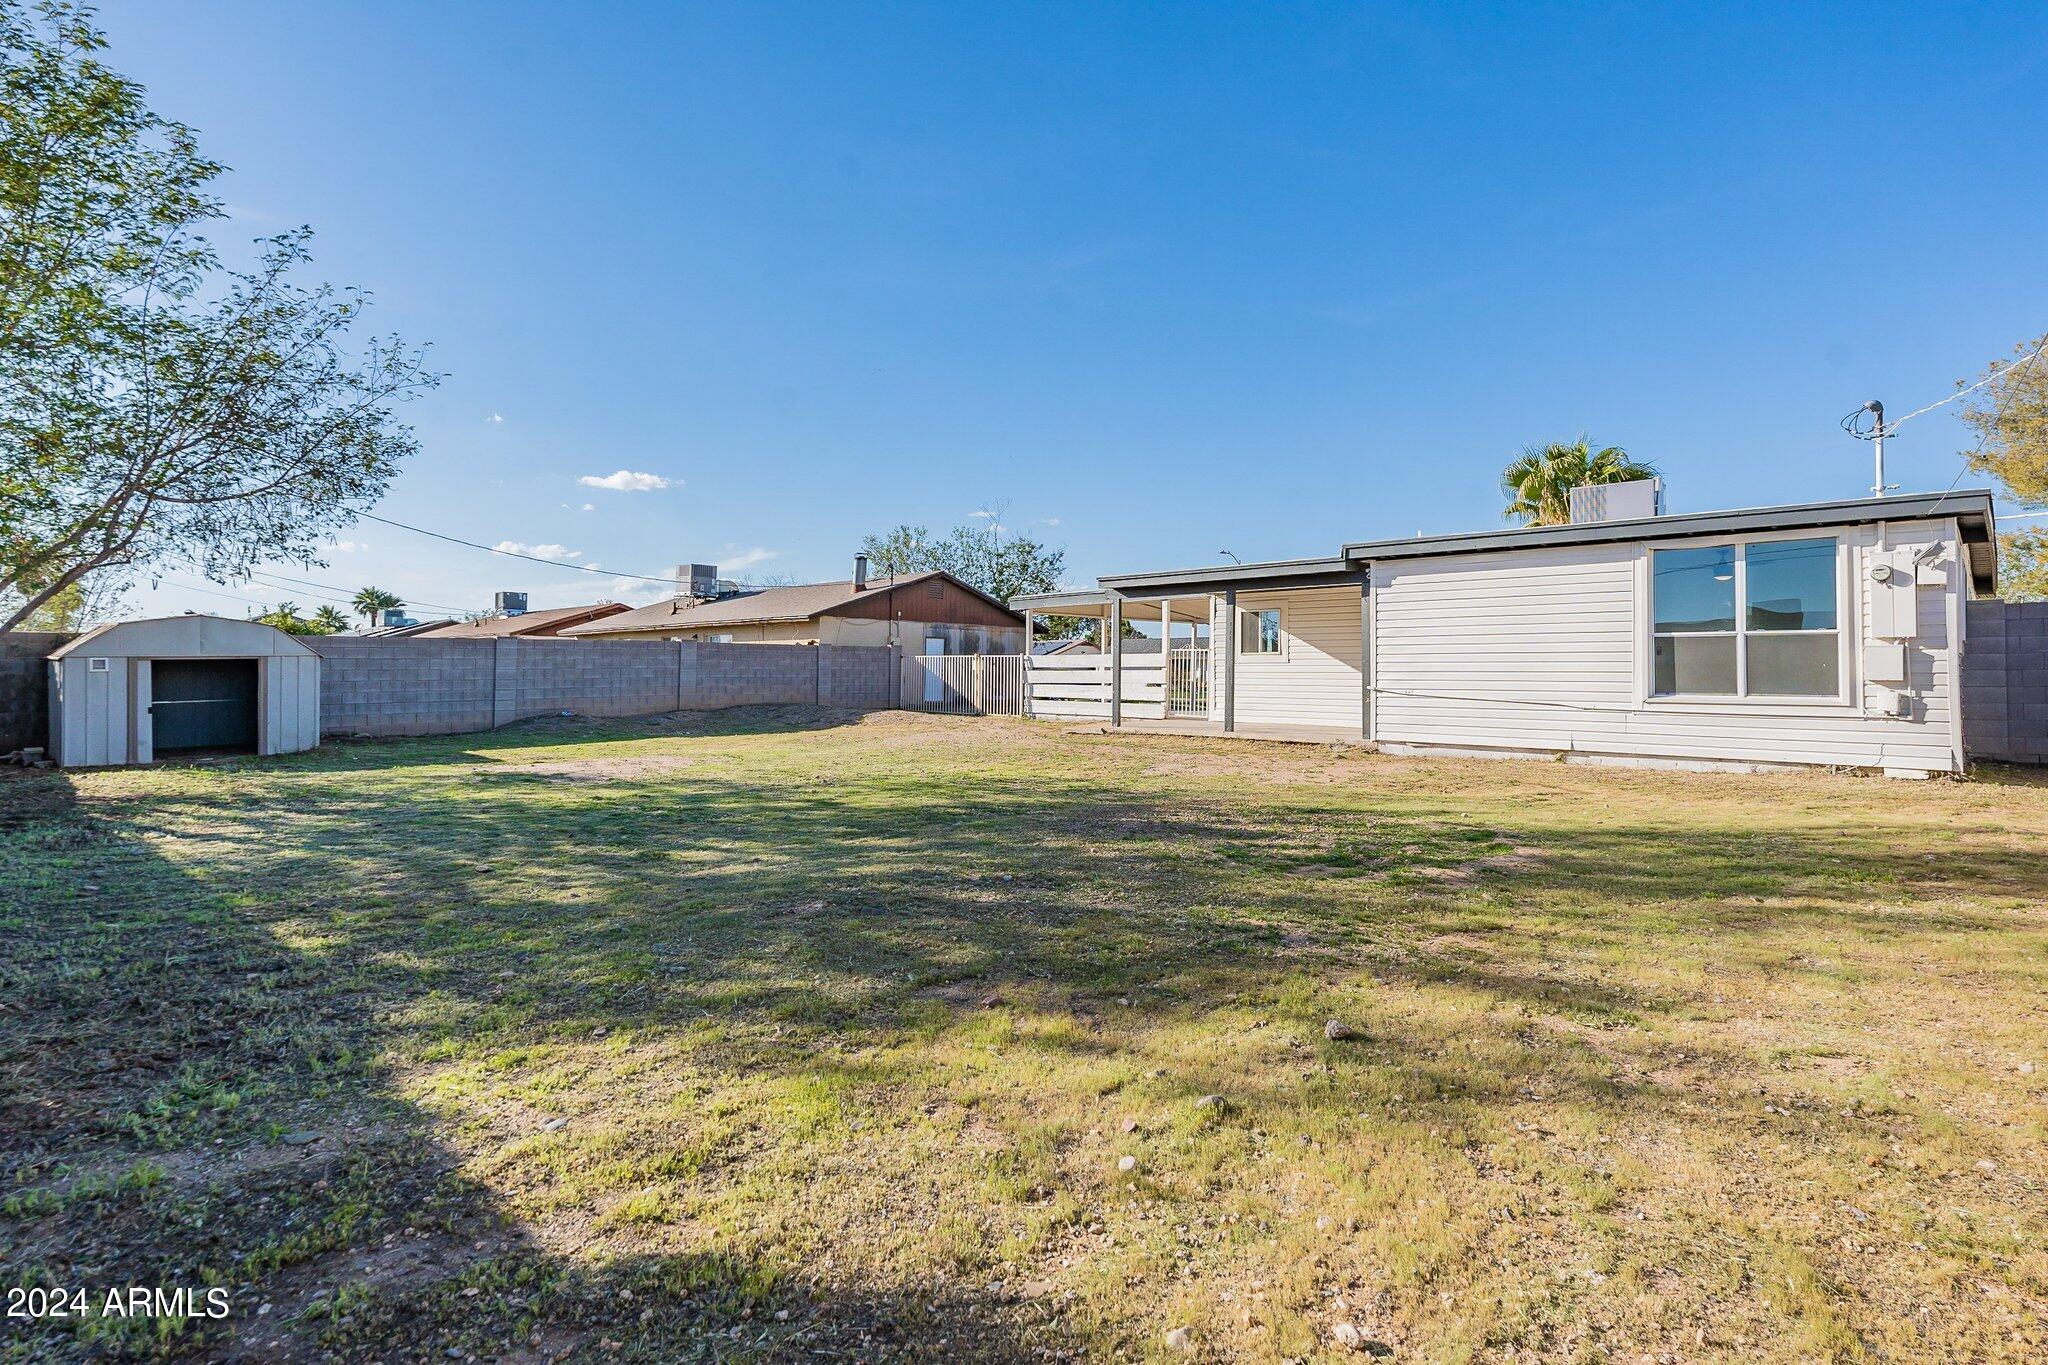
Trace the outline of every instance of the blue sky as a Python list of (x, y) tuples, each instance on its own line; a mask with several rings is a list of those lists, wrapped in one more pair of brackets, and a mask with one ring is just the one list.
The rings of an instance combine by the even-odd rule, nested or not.
[[(1010, 524), (1066, 546), (1072, 575), (1331, 552), (1341, 541), (1498, 525), (1497, 471), (1521, 443), (1590, 432), (1662, 467), (1673, 511), (1857, 495), (1870, 484), (1869, 451), (1836, 424), (1865, 397), (1916, 408), (2048, 326), (2048, 167), (2038, 140), (2048, 23), (2028, 5), (1453, 9), (1298, 5), (648, 5), (118, 3), (103, 7), (115, 62), (227, 163), (228, 238), (313, 224), (320, 275), (376, 290), (372, 325), (431, 345), (446, 384), (410, 410), (424, 447), (378, 511), (473, 540), (557, 547), (610, 570), (657, 573), (690, 558), (805, 579), (843, 576), (860, 535), (904, 520), (943, 527), (1004, 499)], [(631, 586), (458, 549), (365, 522), (318, 568), (279, 571), (348, 588), (375, 581), (418, 603), (481, 608), (494, 588), (527, 588), (538, 605), (631, 595)], [(1948, 487), (1966, 434), (1945, 410), (1909, 425), (1890, 446), (1891, 476), (1910, 490)], [(138, 605), (239, 612), (168, 578)], [(658, 475), (667, 488), (622, 492), (578, 482), (623, 471)]]

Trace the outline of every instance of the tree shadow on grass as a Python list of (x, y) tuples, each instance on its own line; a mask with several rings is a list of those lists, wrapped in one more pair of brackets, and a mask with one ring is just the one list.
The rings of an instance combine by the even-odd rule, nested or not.
[[(0, 1220), (0, 1270), (12, 1283), (230, 1285), (236, 1315), (159, 1340), (149, 1326), (23, 1328), (29, 1357), (119, 1350), (259, 1359), (470, 1353), (508, 1359), (617, 1348), (619, 1359), (774, 1357), (810, 1352), (1003, 1359), (1076, 1342), (1047, 1299), (972, 1293), (968, 1274), (915, 1291), (854, 1276), (800, 1283), (785, 1257), (700, 1251), (647, 1255), (600, 1217), (582, 1234), (522, 1221), (449, 1130), (462, 1119), (424, 1110), (385, 1061), (581, 1047), (611, 1036), (653, 1049), (689, 1041), (689, 1066), (720, 1079), (798, 1080), (825, 1096), (887, 1082), (887, 1063), (850, 1061), (841, 1045), (928, 1035), (990, 1012), (1055, 1019), (1013, 1046), (1107, 1068), (1118, 1055), (1091, 1027), (1107, 1014), (1157, 1028), (1252, 1001), (1312, 1037), (1321, 1001), (1268, 999), (1274, 976), (1303, 968), (1461, 990), (1528, 1015), (1622, 1020), (1675, 1005), (1567, 973), (1424, 946), (1524, 898), (1567, 927), (1601, 901), (1671, 906), (1674, 937), (1703, 917), (1728, 933), (1802, 920), (1860, 934), (1968, 930), (1980, 917), (1946, 908), (1871, 909), (1871, 891), (1938, 895), (1954, 873), (1882, 843), (1819, 830), (1715, 832), (1644, 823), (1562, 835), (1534, 814), (1513, 830), (1468, 830), (1471, 821), (1299, 801), (1275, 813), (1059, 775), (851, 772), (826, 755), (809, 774), (692, 769), (564, 783), (482, 783), (436, 769), (540, 741), (502, 731), (490, 738), (371, 748), (372, 783), (350, 762), (221, 772), (186, 790), (78, 806), (67, 778), (43, 773), (1, 791), (0, 911), (8, 930), (0, 974), (0, 1159), (17, 1202)], [(1429, 1103), (1500, 1113), (1515, 1104), (1518, 1078), (1440, 1064), (1432, 1041), (1386, 1023), (1369, 1043)], [(1295, 880), (1273, 870), (1323, 857), (1331, 829), (1363, 869), (1456, 866), (1460, 881)], [(1566, 1077), (1596, 1105), (1658, 1106), (1658, 1086), (1583, 1072)], [(548, 1158), (546, 1105), (586, 1102), (575, 1074), (531, 1111), (492, 1115)], [(1994, 885), (2048, 885), (2048, 855), (2017, 849), (1981, 860)], [(1495, 842), (1545, 850), (1511, 873), (1472, 865)], [(733, 1178), (715, 1151), (670, 1184)], [(642, 723), (578, 730), (592, 742), (660, 733)], [(1194, 1061), (1162, 1084), (1195, 1094), (1208, 1082)], [(1241, 1101), (1280, 1104), (1292, 1092), (1277, 1080)], [(734, 716), (717, 735), (770, 733)], [(1655, 920), (1632, 927), (1655, 953)]]
[[(278, 937), (272, 919), (231, 887), (204, 882), (154, 848), (147, 819), (102, 819), (80, 804), (68, 777), (45, 773), (0, 783), (0, 863), (0, 1185), (0, 1283), (85, 1294), (91, 1313), (9, 1321), (0, 1348), (10, 1360), (196, 1357), (231, 1360), (399, 1358), (536, 1359), (590, 1353), (621, 1360), (768, 1359), (814, 1354), (1005, 1360), (1063, 1345), (1062, 1329), (1043, 1309), (995, 1296), (793, 1282), (784, 1267), (726, 1254), (616, 1255), (591, 1263), (544, 1248), (487, 1187), (466, 1176), (433, 1117), (399, 1094), (376, 1058), (393, 1006), (418, 988), (403, 974), (364, 974), (354, 954), (309, 955)], [(134, 1286), (190, 1289), (187, 1302), (104, 1315), (106, 1291)], [(226, 1317), (209, 1315), (207, 1290), (227, 1289)]]

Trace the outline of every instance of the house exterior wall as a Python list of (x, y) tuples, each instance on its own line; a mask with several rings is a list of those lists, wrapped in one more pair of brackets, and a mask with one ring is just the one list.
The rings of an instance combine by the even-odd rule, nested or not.
[[(1362, 594), (1355, 584), (1340, 587), (1263, 592), (1239, 591), (1236, 605), (1241, 615), (1274, 608), (1280, 609), (1284, 652), (1279, 656), (1237, 653), (1234, 722), (1239, 726), (1266, 724), (1361, 728), (1363, 698), (1360, 672), (1363, 649), (1361, 630)], [(1212, 600), (1212, 639), (1238, 650), (1242, 639), (1226, 619), (1227, 609), (1220, 596)], [(1212, 720), (1222, 720), (1220, 651), (1210, 652)]]
[(854, 600), (832, 610), (828, 615), (846, 620), (865, 619), (903, 623), (936, 622), (962, 626), (1017, 630), (1021, 636), (1021, 625), (1014, 614), (946, 579), (938, 579), (892, 587), (886, 580), (871, 582), (869, 589)]
[(1846, 549), (1851, 644), (1849, 702), (1671, 701), (1649, 698), (1650, 542), (1549, 548), (1376, 562), (1373, 568), (1375, 739), (1387, 747), (1442, 746), (1474, 750), (1567, 752), (1623, 758), (1860, 766), (1931, 772), (1957, 771), (1961, 761), (1956, 687), (1960, 606), (1966, 580), (1954, 521), (1897, 523), (1887, 528), (1891, 549), (1911, 551), (1946, 542), (1947, 582), (1913, 590), (1918, 634), (1907, 649), (1911, 715), (1880, 714), (1894, 689), (1867, 679), (1866, 656), (1873, 642), (1869, 567), (1877, 550), (1878, 527), (1802, 530), (1790, 539), (1834, 535)]

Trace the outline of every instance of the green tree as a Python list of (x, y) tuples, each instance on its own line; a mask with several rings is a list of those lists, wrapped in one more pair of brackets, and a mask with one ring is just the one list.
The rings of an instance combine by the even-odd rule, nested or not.
[(1012, 532), (1001, 520), (1006, 506), (997, 504), (935, 539), (926, 526), (901, 524), (881, 535), (868, 535), (861, 546), (873, 573), (884, 576), (942, 570), (1004, 602), (1018, 595), (1051, 591), (1057, 587), (1065, 570), (1065, 552), (1033, 537)]
[(1997, 595), (2006, 601), (2048, 601), (2048, 529), (2038, 528), (2002, 532), (1999, 537), (1999, 560)]
[(2013, 498), (2029, 506), (2048, 507), (2048, 354), (2048, 335), (2016, 346), (2017, 361), (1994, 361), (1970, 387), (1960, 404), (1960, 416), (1980, 438), (1976, 449), (1965, 457), (1971, 468), (2003, 483)]
[(15, 626), (88, 575), (118, 575), (167, 559), (195, 565), (216, 581), (232, 581), (265, 557), (314, 561), (318, 540), (375, 500), (417, 444), (393, 407), (435, 382), (418, 353), (389, 338), (344, 348), (367, 299), (361, 292), (295, 284), (292, 273), (310, 260), (303, 228), (261, 243), (260, 264), (244, 273), (224, 270), (204, 234), (222, 211), (207, 188), (222, 167), (198, 154), (191, 131), (148, 110), (141, 88), (100, 64), (105, 39), (85, 6), (51, 0), (31, 12), (18, 0), (0, 0), (0, 463), (0, 631)]
[(311, 634), (308, 621), (299, 615), (297, 604), (286, 600), (254, 618), (258, 622), (284, 631), (291, 634)]
[(350, 625), (349, 618), (335, 607), (331, 605), (323, 605), (313, 615), (310, 622), (319, 628), (317, 633), (330, 635), (346, 631)]
[(1649, 463), (1633, 460), (1620, 446), (1593, 449), (1583, 433), (1574, 443), (1531, 444), (1523, 449), (1502, 472), (1501, 489), (1510, 501), (1503, 517), (1533, 525), (1563, 524), (1569, 521), (1569, 492), (1574, 487), (1617, 483), (1656, 477), (1658, 471)]
[(351, 598), (351, 606), (356, 613), (364, 618), (366, 627), (374, 627), (384, 611), (401, 609), (406, 604), (393, 593), (374, 586), (364, 586)]

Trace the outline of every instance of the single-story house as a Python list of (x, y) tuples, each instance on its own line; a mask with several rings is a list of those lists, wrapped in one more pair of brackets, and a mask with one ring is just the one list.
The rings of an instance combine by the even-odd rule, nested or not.
[(714, 566), (685, 566), (699, 571), (693, 590), (658, 603), (563, 629), (561, 635), (579, 639), (624, 640), (693, 640), (710, 642), (901, 646), (909, 654), (1017, 654), (1023, 649), (1023, 617), (1010, 607), (946, 572), (934, 571), (870, 580), (864, 557), (856, 560), (854, 576), (849, 580), (756, 589), (736, 586), (717, 579)]
[[(1912, 777), (1961, 771), (1965, 601), (1994, 593), (1997, 548), (1991, 493), (1975, 489), (1667, 516), (1628, 496), (1584, 500), (1571, 524), (1349, 543), (1327, 557), (1104, 576), (1092, 590), (1019, 596), (1011, 603), (1031, 621), (1038, 615), (1109, 617), (1110, 659), (1033, 658), (1028, 706), (1036, 715), (1100, 717), (1119, 727), (1373, 742), (1385, 751), (1548, 756), (1674, 766), (1841, 765)], [(1175, 624), (1207, 621), (1216, 648), (1131, 659), (1119, 625), (1126, 616)]]
[(507, 611), (474, 620), (445, 623), (414, 632), (412, 638), (452, 639), (543, 638), (563, 635), (574, 627), (615, 617), (630, 610), (624, 603), (604, 602), (595, 604), (548, 609)]

